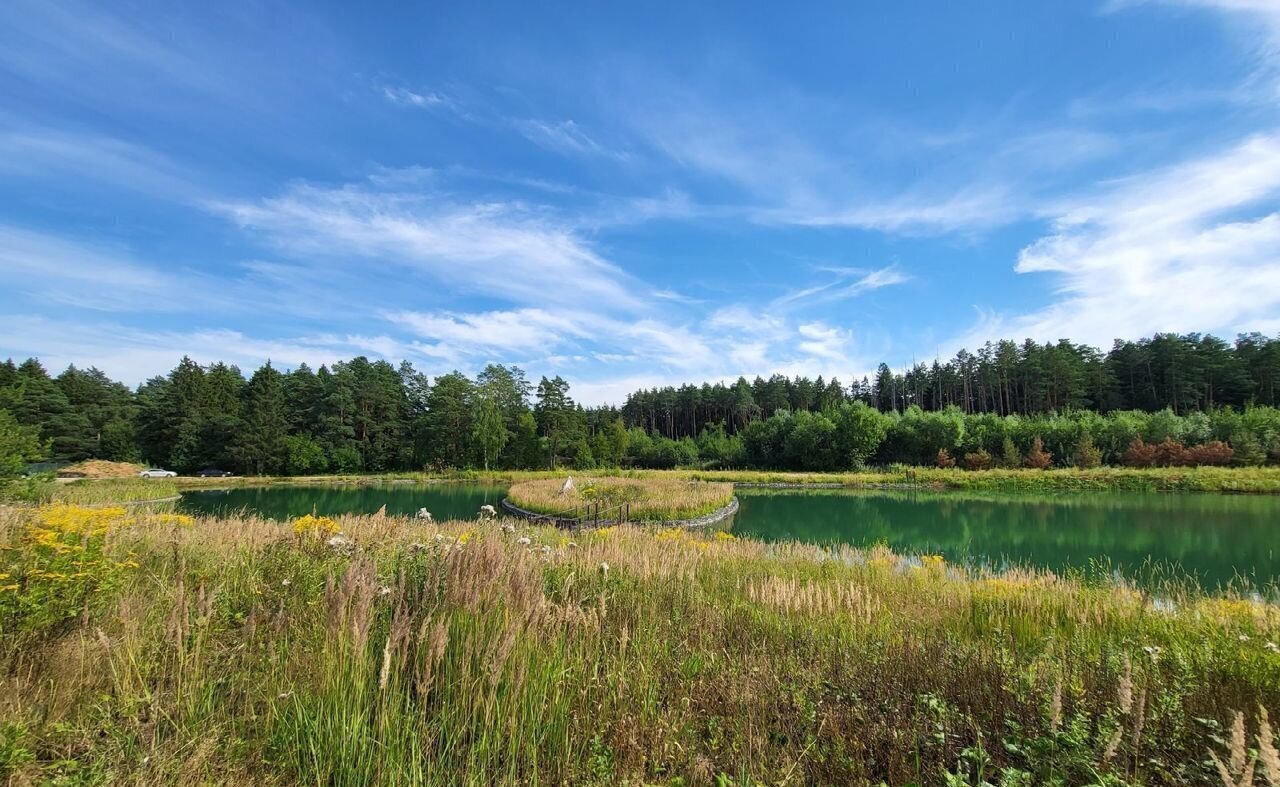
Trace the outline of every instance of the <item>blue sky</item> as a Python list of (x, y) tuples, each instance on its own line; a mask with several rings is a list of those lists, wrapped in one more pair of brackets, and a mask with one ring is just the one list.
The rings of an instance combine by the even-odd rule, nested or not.
[(51, 367), (94, 365), (132, 384), (171, 368), (181, 355), (241, 364), (316, 365), (357, 355), (409, 361), (431, 374), (516, 362), (533, 376), (563, 374), (583, 402), (618, 402), (635, 387), (775, 373), (861, 377), (883, 359), (898, 367), (999, 338), (1071, 339), (1101, 345), (1158, 331), (1280, 331), (1280, 3), (1270, 0), (767, 4), (431, 3), (86, 3), (10, 0), (0, 7), (0, 357), (38, 355)]

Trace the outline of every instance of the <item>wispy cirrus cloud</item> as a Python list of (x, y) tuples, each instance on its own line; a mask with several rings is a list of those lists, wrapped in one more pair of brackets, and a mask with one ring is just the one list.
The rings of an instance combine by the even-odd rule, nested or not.
[(23, 125), (0, 129), (0, 173), (48, 182), (74, 180), (80, 189), (86, 180), (157, 198), (193, 203), (208, 196), (196, 175), (183, 165), (149, 147), (94, 133), (80, 133), (61, 129)]
[(511, 131), (540, 148), (568, 157), (610, 159), (620, 163), (632, 160), (632, 154), (603, 143), (572, 118), (554, 119), (527, 116), (503, 108), (489, 101), (477, 99), (467, 102), (436, 90), (420, 90), (378, 83), (374, 87), (386, 101), (396, 106), (420, 109), (447, 111), (458, 119), (481, 126)]
[(1273, 201), (1280, 196), (1280, 135), (1253, 137), (1225, 151), (1126, 180), (1067, 207), (1055, 222), (1054, 231), (1021, 250), (1015, 270), (1025, 274), (1048, 274), (1055, 277), (1057, 298), (1044, 309), (1016, 316), (988, 315), (977, 330), (990, 335), (1030, 336), (1045, 340), (1067, 337), (1106, 346), (1113, 338), (1148, 334), (1154, 331), (1230, 331), (1250, 329), (1273, 317), (1280, 305), (1280, 216)]
[(381, 267), (386, 276), (414, 272), (462, 291), (524, 304), (573, 304), (585, 302), (636, 311), (643, 303), (632, 291), (631, 277), (601, 256), (569, 227), (525, 205), (505, 202), (472, 203), (456, 201), (446, 194), (388, 191), (357, 185), (335, 188), (299, 185), (280, 195), (260, 200), (216, 203), (210, 206), (245, 229), (258, 233), (280, 251), (334, 264), (347, 264), (352, 256)]
[(450, 107), (455, 104), (449, 97), (441, 93), (433, 91), (415, 91), (404, 87), (383, 85), (378, 88), (382, 96), (390, 103), (403, 106), (423, 108), (442, 107)]
[(606, 147), (584, 131), (576, 122), (571, 119), (553, 122), (535, 118), (519, 118), (508, 121), (524, 137), (540, 146), (558, 153), (591, 157), (604, 157), (626, 162), (631, 158), (630, 154)]
[(775, 299), (774, 304), (779, 307), (799, 303), (828, 302), (853, 297), (880, 289), (905, 283), (911, 280), (910, 276), (899, 269), (896, 264), (881, 268), (870, 270), (858, 268), (838, 267), (823, 267), (818, 270), (833, 275), (830, 280), (824, 283), (795, 290)]
[(469, 313), (400, 311), (384, 314), (385, 318), (415, 335), (463, 354), (515, 352), (528, 353), (537, 351), (550, 352), (569, 339), (586, 339), (592, 334), (585, 324), (592, 322), (589, 315), (549, 311), (538, 307), (511, 310), (474, 312)]
[(60, 322), (39, 314), (13, 312), (2, 315), (6, 322), (26, 327), (20, 334), (0, 335), (0, 356), (38, 355), (47, 368), (60, 369), (72, 363), (82, 368), (95, 366), (117, 379), (134, 385), (172, 368), (184, 353), (203, 365), (221, 361), (250, 371), (268, 360), (280, 368), (293, 368), (304, 362), (312, 366), (336, 363), (360, 354), (390, 362), (419, 355), (412, 346), (385, 335), (323, 333), (272, 338), (255, 337), (236, 330), (222, 328), (182, 330), (140, 329), (123, 322), (101, 321)]
[[(1141, 171), (1062, 199), (1055, 207), (1050, 231), (1021, 250), (1014, 269), (1019, 273), (1053, 276), (1055, 297), (1044, 308), (1019, 314), (984, 309), (978, 322), (954, 344), (978, 343), (994, 336), (1028, 336), (1043, 340), (1066, 338), (1106, 346), (1115, 338), (1146, 335), (1156, 331), (1214, 331), (1224, 333), (1273, 328), (1280, 303), (1280, 130), (1267, 128), (1219, 149), (1196, 154), (1162, 167)], [(1254, 54), (1269, 69), (1280, 60), (1280, 6), (1259, 0), (1152, 0), (1111, 4), (1109, 10), (1141, 6), (1174, 5), (1219, 12), (1225, 21), (1242, 22), (1238, 34), (1263, 43)]]

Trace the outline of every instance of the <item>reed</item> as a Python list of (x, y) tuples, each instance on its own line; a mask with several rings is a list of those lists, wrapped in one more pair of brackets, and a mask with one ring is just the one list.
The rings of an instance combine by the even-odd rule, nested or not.
[(935, 557), (799, 544), (771, 544), (685, 530), (617, 527), (573, 534), (511, 521), (426, 524), (398, 517), (343, 517), (303, 528), (247, 516), (189, 519), (132, 509), (0, 509), (0, 780), (17, 783), (428, 785), (628, 784), (1061, 784), (1212, 785), (1270, 778), (1276, 764), (1274, 732), (1267, 721), (1280, 706), (1280, 608), (1246, 597), (1201, 595), (1189, 584), (1171, 586), (1159, 600), (1122, 583), (1085, 583), (1035, 571), (960, 570)]

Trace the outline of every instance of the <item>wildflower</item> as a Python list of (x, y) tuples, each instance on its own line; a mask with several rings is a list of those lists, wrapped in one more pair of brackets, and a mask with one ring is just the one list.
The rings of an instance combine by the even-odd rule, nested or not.
[(390, 595), (392, 591), (390, 587), (384, 585), (380, 586), (378, 592), (380, 596), (385, 596)]
[(527, 537), (522, 537), (516, 540), (517, 545), (523, 546), (527, 546), (531, 543), (531, 539)]
[(339, 532), (339, 526), (336, 521), (329, 517), (317, 516), (313, 514), (307, 514), (294, 520), (294, 532), (300, 536), (313, 535), (320, 537), (325, 536), (333, 536)]
[(714, 538), (718, 541), (733, 541), (737, 540), (734, 534), (724, 531), (717, 531)]
[(1280, 652), (1280, 645), (1272, 641), (1265, 642), (1265, 649), (1272, 652)]
[(286, 587), (290, 586), (291, 582), (288, 578), (286, 578), (281, 581), (281, 585), (285, 587)]
[(1162, 651), (1162, 649), (1158, 646), (1150, 645), (1152, 646), (1144, 646), (1142, 649), (1153, 661), (1157, 660)]
[(610, 565), (606, 562), (602, 562), (600, 565), (600, 570), (606, 577), (608, 573), (610, 569)]
[(1242, 643), (1248, 642), (1250, 639), (1249, 635), (1242, 634), (1238, 636), (1238, 641)]
[(553, 551), (550, 545), (543, 545), (541, 551), (545, 554), (549, 554)]
[(511, 524), (507, 523), (502, 526), (502, 531), (509, 534), (515, 532), (515, 527)]

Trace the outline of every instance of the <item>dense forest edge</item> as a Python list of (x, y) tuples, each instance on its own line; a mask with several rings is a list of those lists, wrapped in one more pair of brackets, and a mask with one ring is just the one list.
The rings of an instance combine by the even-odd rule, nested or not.
[(203, 366), (185, 356), (172, 371), (132, 390), (95, 369), (68, 368), (54, 377), (37, 359), (0, 363), (0, 474), (12, 478), (42, 459), (52, 463), (94, 459), (139, 461), (189, 474), (210, 466), (247, 475), (290, 476), (564, 468), (677, 468), (828, 472), (900, 465), (968, 469), (1224, 466), (1255, 467), (1280, 462), (1280, 340), (1249, 333), (1230, 343), (1213, 336), (1161, 334), (1137, 341), (1117, 341), (1108, 353), (1078, 344), (1003, 341), (896, 373), (883, 363), (875, 377), (845, 384), (837, 379), (772, 377), (635, 391), (622, 406), (585, 407), (573, 401), (568, 382), (559, 377), (531, 382), (517, 366), (488, 365), (475, 379), (456, 371), (430, 379), (406, 361), (398, 366), (361, 357), (313, 370), (305, 364), (286, 372), (268, 362), (246, 379), (239, 368), (221, 362)]

